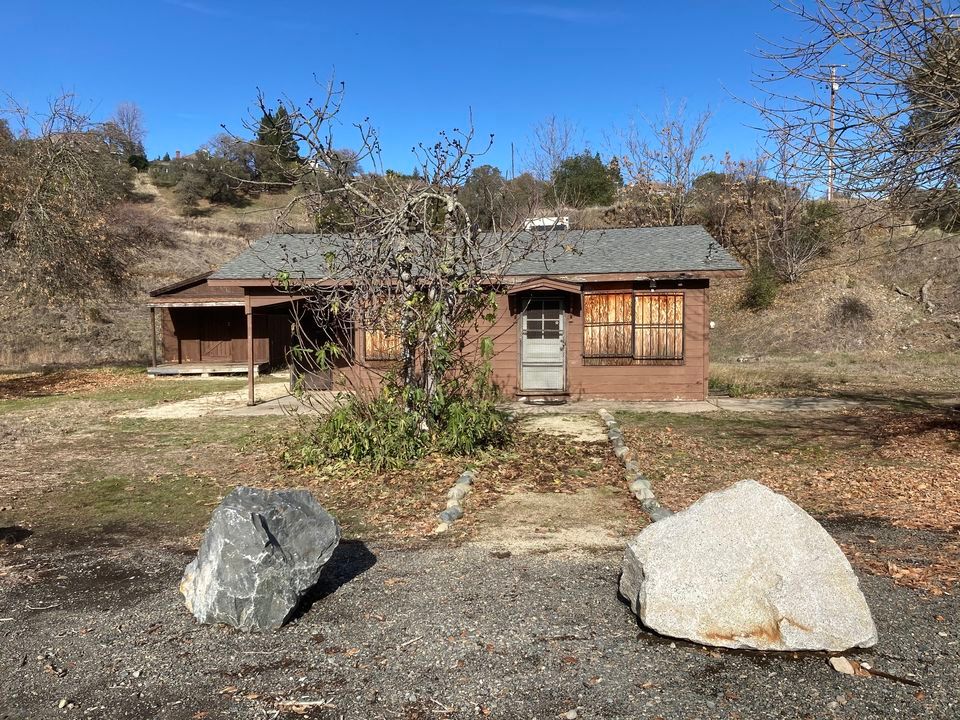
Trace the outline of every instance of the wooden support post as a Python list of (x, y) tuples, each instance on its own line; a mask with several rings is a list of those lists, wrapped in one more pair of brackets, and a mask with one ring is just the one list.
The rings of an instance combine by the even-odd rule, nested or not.
[(247, 362), (248, 406), (252, 406), (256, 404), (255, 395), (254, 368), (254, 357), (253, 316), (252, 308), (248, 297), (246, 308), (247, 336)]
[(152, 357), (153, 367), (158, 367), (157, 342), (156, 313), (156, 307), (150, 307), (151, 315), (151, 328), (152, 350)]

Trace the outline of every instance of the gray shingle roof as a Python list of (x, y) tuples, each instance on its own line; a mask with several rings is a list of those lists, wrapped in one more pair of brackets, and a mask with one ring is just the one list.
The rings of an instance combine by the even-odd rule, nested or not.
[[(523, 276), (550, 275), (587, 275), (591, 274), (683, 272), (692, 274), (743, 269), (741, 265), (700, 226), (637, 228), (579, 231), (571, 231), (567, 236), (576, 249), (568, 252), (559, 251), (548, 259), (541, 257), (518, 260), (510, 266), (509, 274)], [(337, 237), (303, 234), (266, 235), (255, 242), (245, 251), (212, 274), (211, 279), (267, 279), (275, 277), (278, 271), (287, 270), (300, 277), (311, 279), (327, 279), (329, 275), (326, 254), (337, 252)]]

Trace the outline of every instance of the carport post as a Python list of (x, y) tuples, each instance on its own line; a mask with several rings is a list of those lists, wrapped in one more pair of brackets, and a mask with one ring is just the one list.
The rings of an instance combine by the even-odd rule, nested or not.
[(247, 405), (252, 406), (256, 404), (255, 397), (254, 370), (254, 353), (253, 330), (253, 314), (250, 299), (247, 297), (246, 304), (247, 353), (247, 362), (248, 366), (247, 371), (248, 397)]
[(156, 307), (150, 306), (151, 316), (151, 328), (152, 350), (152, 355), (153, 367), (158, 367), (157, 346), (156, 313)]

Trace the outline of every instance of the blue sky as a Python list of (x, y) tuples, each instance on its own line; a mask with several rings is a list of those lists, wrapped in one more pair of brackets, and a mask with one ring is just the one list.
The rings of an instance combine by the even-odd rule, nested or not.
[[(410, 149), (417, 141), (431, 142), (439, 130), (464, 126), (470, 109), (479, 135), (495, 133), (495, 146), (484, 160), (509, 170), (511, 141), (523, 147), (535, 122), (550, 114), (567, 117), (583, 128), (585, 145), (604, 152), (604, 135), (636, 114), (655, 115), (666, 98), (685, 101), (693, 112), (709, 107), (713, 112), (708, 150), (719, 156), (728, 149), (736, 156), (751, 154), (756, 142), (754, 114), (734, 98), (754, 96), (750, 82), (761, 37), (776, 38), (793, 33), (790, 18), (774, 10), (769, 0), (676, 0), (672, 2), (536, 2), (482, 1), (254, 2), (246, 0), (98, 0), (94, 2), (34, 0), (8, 4), (0, 34), (0, 89), (37, 108), (61, 90), (72, 90), (96, 116), (107, 116), (119, 101), (131, 100), (143, 107), (148, 131), (147, 150), (151, 157), (176, 150), (191, 151), (218, 132), (221, 123), (239, 131), (261, 87), (269, 99), (285, 94), (300, 100), (317, 95), (314, 73), (324, 80), (333, 72), (348, 88), (343, 118), (348, 122), (369, 116), (382, 133), (384, 166), (404, 170), (413, 167)], [(339, 144), (351, 145), (347, 127)]]

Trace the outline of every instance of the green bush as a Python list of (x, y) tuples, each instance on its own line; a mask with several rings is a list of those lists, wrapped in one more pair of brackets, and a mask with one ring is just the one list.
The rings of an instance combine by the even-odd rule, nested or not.
[(779, 287), (779, 283), (773, 270), (766, 266), (762, 266), (749, 269), (747, 277), (747, 282), (743, 289), (740, 301), (742, 307), (755, 311), (761, 311), (771, 306), (775, 300)]
[(416, 415), (407, 411), (399, 399), (384, 391), (371, 401), (353, 397), (289, 442), (284, 450), (283, 458), (292, 467), (315, 466), (339, 461), (370, 464), (375, 470), (403, 467), (433, 451), (455, 456), (468, 455), (487, 448), (502, 446), (509, 436), (509, 421), (504, 412), (498, 409), (492, 398), (457, 398), (442, 405), (431, 430), (425, 431), (420, 429)]

